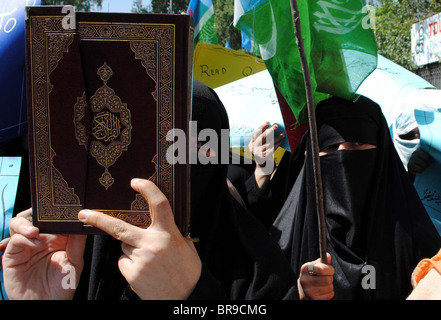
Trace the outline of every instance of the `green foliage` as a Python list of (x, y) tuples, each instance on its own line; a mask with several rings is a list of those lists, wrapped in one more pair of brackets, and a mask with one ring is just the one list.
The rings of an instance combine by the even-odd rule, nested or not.
[(42, 5), (73, 5), (77, 11), (90, 11), (95, 10), (102, 7), (102, 0), (42, 0)]
[(147, 6), (143, 6), (142, 1), (143, 0), (134, 0), (132, 5), (132, 9), (131, 11), (135, 13), (147, 13), (152, 12), (152, 10), (151, 5)]
[(172, 4), (172, 9), (173, 9), (171, 13), (179, 13), (186, 12), (187, 8), (188, 8), (189, 0), (171, 0), (173, 1), (167, 0), (152, 0), (151, 2), (152, 12), (157, 13), (169, 13), (170, 1)]
[(406, 68), (413, 71), (417, 68), (412, 60), (411, 45), (411, 30), (412, 24), (423, 20), (431, 16), (441, 12), (441, 0), (378, 0), (374, 5), (376, 6), (375, 17), (375, 33), (377, 41), (379, 54), (380, 54)]
[(232, 49), (236, 50), (241, 49), (241, 36), (240, 31), (233, 26), (234, 12), (234, 0), (213, 0), (213, 4), (214, 6), (216, 23), (219, 45), (223, 46), (227, 45), (226, 44), (227, 39)]
[[(240, 31), (233, 26), (234, 10), (234, 0), (213, 0), (213, 2), (215, 13), (215, 21), (218, 37), (219, 45), (225, 46), (227, 40), (229, 41), (231, 48), (238, 50), (241, 48), (241, 38)], [(142, 0), (133, 0), (132, 12), (136, 12), (140, 13), (144, 12), (165, 13), (169, 13), (170, 0), (151, 0), (151, 6), (142, 6)], [(172, 0), (173, 13), (177, 13), (186, 12), (190, 1), (188, 0)]]

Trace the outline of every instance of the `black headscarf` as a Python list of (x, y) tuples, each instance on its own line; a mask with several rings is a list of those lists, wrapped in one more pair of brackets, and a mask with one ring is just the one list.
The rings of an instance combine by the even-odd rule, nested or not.
[[(320, 157), (327, 233), (327, 250), (332, 256), (332, 265), (335, 269), (334, 283), (335, 299), (405, 299), (411, 291), (410, 275), (420, 259), (434, 256), (441, 246), (441, 240), (423, 206), (394, 148), (386, 122), (379, 106), (365, 97), (361, 97), (354, 103), (338, 98), (331, 98), (320, 103), (316, 110), (319, 144), (321, 150), (342, 142), (355, 142), (375, 145), (376, 149), (360, 150), (342, 150)], [(288, 185), (289, 195), (271, 231), (289, 259), (297, 276), (302, 264), (319, 258), (318, 237), (318, 220), (316, 212), (313, 170), (311, 152), (306, 152), (310, 147), (309, 132), (307, 132), (298, 148), (294, 152), (291, 160)]]
[[(203, 264), (202, 275), (189, 299), (286, 299), (298, 297), (295, 285), (296, 280), (289, 264), (283, 253), (264, 227), (236, 201), (231, 197), (226, 181), (228, 164), (191, 164), (191, 236), (200, 240), (195, 245)], [(75, 298), (80, 299), (132, 299), (136, 297), (119, 271), (117, 261), (122, 254), (120, 242), (106, 235), (89, 236), (85, 256), (85, 266)], [(229, 149), (223, 151), (221, 147), (221, 130), (229, 128), (228, 117), (224, 107), (214, 91), (198, 81), (194, 80), (192, 120), (197, 122), (197, 133), (209, 128), (214, 130), (218, 136), (217, 157), (220, 163), (222, 152), (229, 152)]]

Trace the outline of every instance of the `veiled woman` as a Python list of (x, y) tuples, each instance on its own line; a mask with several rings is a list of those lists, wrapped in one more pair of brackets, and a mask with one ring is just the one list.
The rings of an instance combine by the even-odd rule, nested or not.
[[(386, 122), (379, 106), (365, 97), (361, 97), (354, 103), (335, 97), (319, 103), (316, 110), (324, 200), (327, 234), (327, 250), (331, 255), (335, 271), (334, 282), (335, 299), (405, 299), (412, 289), (410, 280), (412, 271), (422, 258), (433, 256), (441, 248), (441, 240), (427, 214), (394, 148)], [(318, 236), (318, 222), (315, 206), (314, 180), (309, 135), (308, 131), (292, 156), (288, 181), (288, 193), (287, 199), (272, 228), (271, 232), (287, 256), (297, 276), (302, 265), (319, 257)]]

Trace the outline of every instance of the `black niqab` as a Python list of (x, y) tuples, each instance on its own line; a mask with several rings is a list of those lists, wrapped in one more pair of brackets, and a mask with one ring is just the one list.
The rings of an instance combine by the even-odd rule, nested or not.
[[(405, 299), (411, 291), (410, 275), (420, 259), (433, 256), (441, 246), (441, 240), (429, 218), (393, 146), (385, 120), (378, 105), (363, 96), (353, 103), (337, 98), (332, 98), (319, 103), (316, 110), (319, 142), (321, 150), (342, 142), (355, 142), (375, 145), (376, 149), (358, 150), (342, 150), (320, 157), (327, 233), (327, 250), (332, 256), (331, 264), (335, 269), (334, 283), (335, 299)], [(314, 181), (311, 152), (305, 152), (309, 147), (309, 131), (292, 156), (288, 181), (289, 195), (271, 230), (288, 258), (297, 276), (303, 263), (319, 258), (318, 237), (318, 222), (315, 205)]]

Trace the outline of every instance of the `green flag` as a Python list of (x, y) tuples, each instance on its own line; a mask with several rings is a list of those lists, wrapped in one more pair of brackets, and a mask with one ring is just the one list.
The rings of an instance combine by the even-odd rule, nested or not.
[[(365, 78), (377, 67), (377, 49), (375, 37), (371, 25), (368, 7), (364, 0), (298, 0), (302, 32), (315, 95), (313, 100), (317, 103), (332, 94), (350, 100), (356, 100), (357, 96), (356, 91)], [(253, 40), (255, 53), (263, 58), (275, 84), (290, 106), (297, 120), (302, 123), (307, 121), (306, 99), (303, 75), (297, 46), (294, 34), (290, 0), (235, 0), (235, 26)]]
[(214, 8), (212, 0), (190, 0), (189, 6), (187, 10), (187, 14), (191, 15), (195, 20), (195, 42), (194, 40), (195, 47), (198, 42), (206, 43), (218, 44), (217, 31), (215, 25), (215, 21)]

